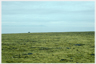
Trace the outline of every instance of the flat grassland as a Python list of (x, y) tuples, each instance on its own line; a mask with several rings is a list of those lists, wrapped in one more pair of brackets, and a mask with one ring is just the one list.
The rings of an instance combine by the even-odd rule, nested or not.
[(51, 33), (26, 33), (10, 34), (2, 34), (2, 63), (94, 63), (95, 61), (95, 32), (55, 32)]

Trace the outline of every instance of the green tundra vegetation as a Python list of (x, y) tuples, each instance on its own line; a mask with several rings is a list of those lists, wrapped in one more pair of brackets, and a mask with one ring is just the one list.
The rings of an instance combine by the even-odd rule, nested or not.
[(10, 34), (2, 34), (2, 63), (95, 63), (95, 32), (51, 32), (49, 33), (26, 33)]

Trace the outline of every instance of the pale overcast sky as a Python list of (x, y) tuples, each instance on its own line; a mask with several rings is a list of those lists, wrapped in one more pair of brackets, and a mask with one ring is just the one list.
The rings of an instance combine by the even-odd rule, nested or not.
[(86, 31), (95, 31), (95, 1), (2, 1), (2, 22), (1, 20), (2, 24), (2, 33), (26, 33), (30, 31), (31, 32), (65, 32)]

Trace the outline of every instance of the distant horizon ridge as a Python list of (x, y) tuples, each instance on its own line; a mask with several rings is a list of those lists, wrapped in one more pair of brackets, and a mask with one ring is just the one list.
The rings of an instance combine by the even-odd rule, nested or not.
[[(29, 32), (32, 33), (61, 33), (59, 32), (32, 32), (28, 31), (28, 32), (21, 32), (24, 33), (29, 33)], [(96, 32), (94, 31), (65, 31), (68, 32)], [(1, 33), (4, 34), (20, 34), (18, 33)]]

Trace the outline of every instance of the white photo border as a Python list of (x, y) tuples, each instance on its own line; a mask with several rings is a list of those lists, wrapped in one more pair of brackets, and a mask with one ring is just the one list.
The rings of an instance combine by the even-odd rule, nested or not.
[[(2, 11), (2, 1), (95, 1), (95, 25), (94, 23), (95, 27), (95, 41), (96, 39), (96, 0), (0, 0), (0, 43), (2, 42), (2, 33), (1, 35), (2, 29), (2, 15), (1, 17)], [(95, 57), (95, 63), (10, 63), (13, 64), (95, 64), (96, 62), (96, 54)], [(2, 48), (1, 43), (0, 46), (0, 55), (1, 59), (0, 57), (0, 62), (2, 64), (11, 64), (9, 63), (3, 63), (1, 62), (2, 60), (2, 53), (1, 55), (2, 51), (1, 50)], [(96, 52), (96, 40), (95, 42), (95, 54)]]

